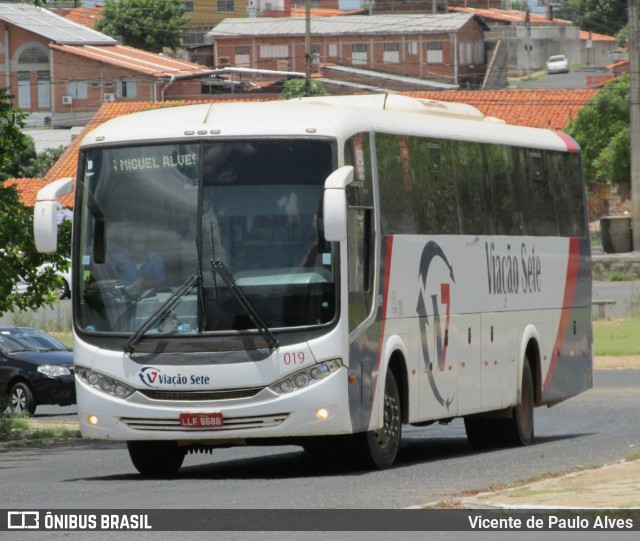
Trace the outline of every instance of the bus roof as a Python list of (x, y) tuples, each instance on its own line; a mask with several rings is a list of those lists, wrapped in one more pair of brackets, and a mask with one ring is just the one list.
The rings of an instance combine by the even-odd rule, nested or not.
[(295, 136), (321, 136), (345, 139), (356, 133), (370, 131), (528, 147), (564, 151), (577, 151), (577, 145), (565, 135), (551, 130), (509, 125), (498, 119), (484, 116), (480, 111), (470, 105), (409, 97), (393, 94), (377, 94), (331, 97), (316, 97), (288, 100), (260, 102), (224, 102), (153, 109), (119, 117), (105, 122), (83, 138), (83, 146), (98, 144), (114, 144), (192, 139), (197, 138)]

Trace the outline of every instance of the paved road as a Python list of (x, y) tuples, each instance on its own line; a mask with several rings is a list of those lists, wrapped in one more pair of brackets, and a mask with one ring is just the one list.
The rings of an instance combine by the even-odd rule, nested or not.
[(341, 460), (325, 456), (310, 456), (293, 446), (266, 448), (236, 448), (216, 450), (212, 455), (188, 455), (178, 476), (167, 480), (144, 480), (137, 475), (122, 444), (110, 442), (85, 442), (56, 445), (43, 448), (29, 446), (0, 452), (0, 499), (4, 507), (33, 508), (193, 508), (356, 509), (398, 509), (444, 499), (468, 490), (477, 490), (582, 466), (608, 463), (626, 457), (640, 446), (640, 371), (597, 371), (595, 388), (553, 408), (536, 410), (536, 443), (526, 448), (476, 452), (469, 449), (461, 420), (457, 420), (446, 426), (435, 425), (425, 428), (407, 428), (404, 443), (396, 467), (383, 471), (354, 470)]
[(604, 75), (609, 74), (608, 70), (580, 68), (578, 69), (571, 69), (569, 73), (565, 74), (560, 74), (544, 75), (533, 80), (519, 80), (511, 85), (514, 87), (520, 88), (537, 89), (535, 88), (548, 89), (554, 88), (559, 89), (580, 89), (589, 88), (587, 81), (588, 77)]

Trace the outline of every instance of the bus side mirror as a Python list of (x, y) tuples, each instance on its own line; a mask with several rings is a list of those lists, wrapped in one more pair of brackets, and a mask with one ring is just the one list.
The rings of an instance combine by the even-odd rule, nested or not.
[(37, 194), (34, 212), (34, 220), (33, 225), (35, 242), (37, 251), (43, 253), (55, 252), (57, 249), (57, 201), (58, 197), (70, 193), (72, 186), (72, 178), (66, 177), (55, 181), (42, 188)]
[(346, 239), (347, 233), (347, 215), (346, 186), (352, 182), (354, 178), (354, 168), (351, 166), (343, 166), (336, 170), (326, 179), (324, 189), (323, 211), (324, 217), (324, 235), (326, 240), (330, 242), (334, 241), (338, 242)]

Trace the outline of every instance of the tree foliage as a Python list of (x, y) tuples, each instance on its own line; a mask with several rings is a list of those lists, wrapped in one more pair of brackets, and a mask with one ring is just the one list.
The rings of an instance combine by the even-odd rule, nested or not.
[(11, 171), (14, 166), (14, 158), (19, 155), (28, 148), (28, 141), (26, 137), (22, 135), (21, 130), (24, 126), (24, 121), (26, 116), (22, 111), (13, 109), (12, 104), (12, 97), (8, 92), (7, 88), (0, 86), (0, 148), (3, 150), (0, 153), (0, 182), (5, 180), (14, 176)]
[[(55, 270), (65, 266), (70, 247), (70, 223), (63, 224), (62, 243), (65, 247), (55, 254), (41, 254), (36, 251), (33, 235), (33, 209), (24, 207), (14, 186), (5, 186), (1, 181), (11, 176), (8, 172), (13, 167), (17, 156), (28, 147), (28, 139), (20, 131), (24, 126), (25, 115), (22, 111), (13, 109), (11, 99), (6, 88), (0, 88), (0, 148), (4, 150), (0, 154), (0, 314), (13, 309), (38, 308), (46, 304), (51, 304), (56, 298), (55, 288), (58, 282)], [(25, 294), (17, 294), (14, 290), (16, 283), (21, 280), (30, 285)], [(37, 268), (47, 261), (54, 265), (43, 270)]]
[(607, 35), (615, 35), (626, 26), (628, 17), (628, 0), (564, 0), (563, 4), (556, 12), (557, 17), (573, 21), (581, 30), (588, 30)]
[(580, 144), (583, 153), (586, 181), (619, 184), (624, 187), (630, 187), (630, 143), (629, 124), (630, 120), (629, 101), (629, 76), (623, 76), (619, 80), (609, 83), (581, 109), (566, 131)]
[[(287, 99), (304, 97), (306, 88), (306, 80), (304, 79), (297, 78), (288, 80), (284, 85), (282, 95), (283, 98)], [(327, 95), (327, 91), (321, 81), (311, 80), (311, 96), (320, 96)]]
[(121, 0), (117, 2), (113, 0), (106, 0), (102, 14), (102, 18), (96, 23), (95, 29), (108, 35), (122, 39), (125, 45), (157, 53), (162, 52), (166, 47), (175, 51), (180, 47), (182, 38), (182, 28), (187, 21), (184, 15), (184, 9), (180, 0)]
[(54, 148), (48, 148), (39, 153), (36, 150), (35, 143), (32, 138), (27, 136), (24, 141), (25, 146), (15, 156), (2, 170), (1, 175), (2, 180), (9, 178), (43, 178), (52, 166), (60, 157), (67, 147), (61, 146)]

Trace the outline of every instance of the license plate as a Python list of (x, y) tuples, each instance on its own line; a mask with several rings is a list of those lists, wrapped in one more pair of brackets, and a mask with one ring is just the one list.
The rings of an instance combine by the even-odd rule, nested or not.
[(218, 412), (213, 413), (180, 413), (180, 426), (190, 428), (204, 428), (213, 429), (222, 427), (224, 423), (223, 415)]

